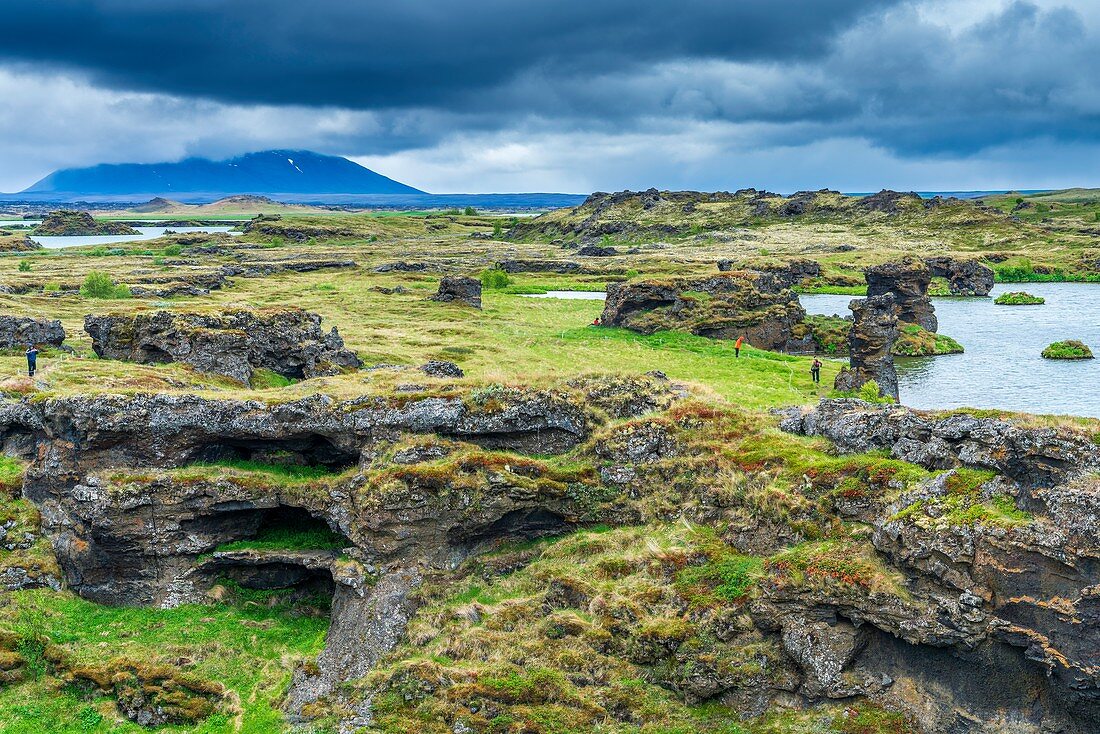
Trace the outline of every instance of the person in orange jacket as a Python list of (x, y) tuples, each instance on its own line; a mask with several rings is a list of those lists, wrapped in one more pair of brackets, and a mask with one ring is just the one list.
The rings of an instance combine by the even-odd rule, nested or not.
[(743, 341), (743, 336), (739, 336), (736, 341), (734, 345), (735, 351), (735, 358), (739, 358), (740, 351)]

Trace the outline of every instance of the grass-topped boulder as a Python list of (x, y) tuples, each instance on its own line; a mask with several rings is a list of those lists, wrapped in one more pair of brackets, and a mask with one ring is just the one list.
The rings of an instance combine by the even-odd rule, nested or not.
[(1089, 347), (1079, 340), (1066, 340), (1053, 343), (1043, 350), (1041, 356), (1047, 359), (1073, 360), (1092, 359), (1094, 355)]
[(683, 331), (712, 338), (731, 339), (743, 337), (755, 347), (775, 351), (802, 351), (810, 344), (809, 329), (803, 323), (805, 313), (792, 291), (778, 286), (771, 277), (752, 271), (734, 271), (704, 278), (679, 278), (653, 279), (609, 284), (602, 321), (605, 326), (619, 326), (646, 334), (662, 331)]
[(893, 344), (892, 353), (897, 356), (933, 356), (962, 353), (964, 349), (961, 344), (949, 336), (929, 331), (915, 324), (900, 324), (898, 339)]
[(1019, 292), (1007, 292), (1000, 295), (995, 299), (994, 303), (998, 305), (1041, 305), (1045, 303), (1045, 298), (1032, 295), (1026, 292), (1021, 291)]
[(35, 235), (50, 236), (87, 236), (110, 235), (136, 235), (140, 232), (123, 222), (114, 222), (108, 221), (98, 222), (87, 212), (71, 210), (59, 210), (50, 213), (35, 230)]

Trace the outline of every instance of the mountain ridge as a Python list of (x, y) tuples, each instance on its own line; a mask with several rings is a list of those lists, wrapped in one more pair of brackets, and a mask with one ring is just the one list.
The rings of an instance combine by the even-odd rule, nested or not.
[(88, 167), (59, 169), (17, 193), (23, 195), (59, 194), (90, 196), (142, 195), (172, 199), (197, 194), (211, 195), (278, 194), (425, 195), (425, 192), (389, 178), (343, 157), (324, 155), (304, 150), (275, 149), (250, 153), (221, 160), (193, 157), (174, 162), (139, 164), (100, 164)]

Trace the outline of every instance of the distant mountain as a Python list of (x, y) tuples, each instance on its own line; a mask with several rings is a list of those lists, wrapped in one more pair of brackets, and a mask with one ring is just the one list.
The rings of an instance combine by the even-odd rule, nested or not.
[(48, 195), (70, 198), (85, 197), (163, 197), (175, 200), (203, 198), (237, 194), (354, 195), (424, 195), (424, 192), (381, 175), (345, 158), (298, 150), (273, 150), (247, 154), (218, 162), (202, 158), (190, 158), (174, 163), (139, 164), (103, 164), (85, 168), (63, 169), (53, 173), (19, 193), (37, 198)]

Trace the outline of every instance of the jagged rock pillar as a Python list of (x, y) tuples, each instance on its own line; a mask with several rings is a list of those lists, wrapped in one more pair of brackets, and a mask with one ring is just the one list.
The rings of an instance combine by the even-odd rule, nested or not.
[(849, 334), (850, 367), (842, 370), (835, 380), (835, 389), (844, 392), (854, 392), (872, 379), (878, 384), (880, 396), (887, 396), (897, 400), (899, 396), (898, 381), (891, 351), (898, 334), (898, 307), (894, 295), (890, 293), (851, 301), (849, 308), (853, 311), (854, 319)]
[(924, 262), (912, 257), (908, 257), (899, 261), (885, 263), (865, 269), (865, 276), (868, 286), (867, 297), (874, 297), (892, 293), (896, 299), (899, 321), (916, 324), (931, 332), (938, 331), (938, 321), (928, 293), (932, 277), (932, 271)]

